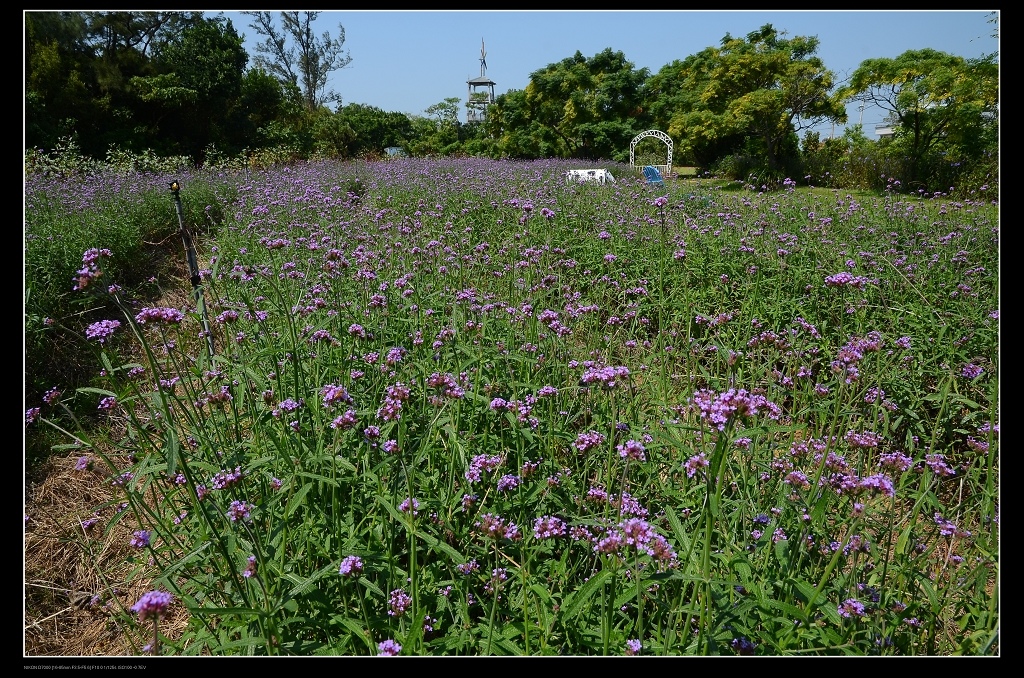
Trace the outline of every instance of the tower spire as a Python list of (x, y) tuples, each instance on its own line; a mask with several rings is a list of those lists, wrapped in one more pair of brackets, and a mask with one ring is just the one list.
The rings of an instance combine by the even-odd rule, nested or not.
[[(466, 104), (467, 112), (467, 122), (483, 122), (486, 117), (486, 109), (495, 102), (494, 87), (495, 83), (486, 76), (487, 65), (486, 60), (486, 46), (483, 38), (481, 38), (481, 45), (479, 58), (480, 62), (480, 77), (467, 80), (468, 96)], [(482, 92), (479, 88), (484, 88)]]

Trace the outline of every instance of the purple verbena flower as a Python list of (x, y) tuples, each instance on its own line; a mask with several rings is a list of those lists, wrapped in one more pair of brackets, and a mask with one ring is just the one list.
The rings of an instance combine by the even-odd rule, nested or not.
[(231, 522), (236, 522), (240, 520), (248, 520), (250, 517), (252, 506), (246, 502), (238, 500), (235, 500), (230, 503), (227, 516)]
[(737, 654), (746, 656), (755, 655), (756, 645), (745, 637), (741, 637), (731, 640), (730, 645)]
[(395, 589), (390, 592), (389, 597), (389, 605), (388, 616), (400, 617), (403, 616), (412, 603), (411, 597), (402, 589)]
[(946, 463), (944, 455), (936, 453), (934, 454), (927, 454), (925, 463), (936, 475), (943, 476), (950, 476), (955, 475), (956, 471)]
[(328, 384), (321, 389), (321, 393), (323, 400), (324, 407), (331, 407), (339, 403), (343, 402), (347, 404), (351, 404), (353, 399), (344, 386), (340, 386), (332, 384)]
[(134, 532), (129, 544), (134, 548), (141, 549), (150, 545), (150, 532), (143, 530), (139, 530)]
[(838, 612), (840, 616), (847, 618), (864, 616), (865, 612), (865, 605), (855, 598), (848, 598), (838, 606)]
[(858, 485), (861, 489), (872, 494), (881, 494), (891, 497), (895, 496), (895, 489), (892, 480), (887, 476), (883, 474), (876, 474), (861, 479)]
[(685, 462), (684, 466), (686, 471), (687, 477), (693, 477), (699, 469), (708, 467), (710, 463), (703, 452), (702, 452), (697, 455), (692, 456)]
[(337, 417), (330, 423), (330, 427), (336, 429), (347, 430), (353, 428), (357, 422), (356, 411), (349, 409), (344, 414)]
[(494, 539), (502, 539), (515, 540), (521, 537), (518, 527), (514, 523), (494, 514), (488, 513), (482, 515), (478, 521), (474, 525), (474, 529), (484, 535)]
[(284, 413), (289, 413), (297, 410), (304, 404), (300, 401), (288, 398), (278, 404), (278, 406), (271, 411), (272, 416), (279, 418)]
[(88, 326), (86, 330), (86, 339), (95, 339), (102, 344), (120, 327), (121, 323), (116, 320), (101, 320)]
[(603, 444), (606, 439), (604, 435), (596, 431), (591, 431), (579, 434), (573, 445), (579, 453), (584, 453), (591, 449), (596, 448)]
[(171, 603), (173, 602), (173, 596), (168, 592), (153, 590), (143, 594), (137, 602), (132, 606), (131, 610), (137, 614), (140, 621), (153, 617), (160, 618), (165, 616)]
[(150, 321), (157, 322), (162, 322), (166, 324), (179, 324), (184, 320), (185, 316), (181, 311), (171, 308), (158, 307), (156, 308), (144, 308), (134, 317), (139, 324), (145, 324)]
[(396, 656), (400, 654), (402, 647), (399, 643), (391, 639), (388, 639), (378, 643), (378, 656)]
[(553, 538), (566, 535), (566, 524), (559, 518), (551, 516), (542, 516), (535, 519), (533, 529), (533, 534), (536, 539)]
[(342, 559), (339, 571), (340, 575), (348, 577), (354, 577), (363, 572), (363, 561), (359, 556), (353, 555), (349, 555)]
[(643, 444), (635, 440), (629, 440), (622, 444), (619, 444), (616, 448), (622, 458), (627, 458), (642, 461), (646, 461), (645, 452), (645, 448)]
[(981, 367), (972, 363), (967, 363), (962, 368), (961, 375), (966, 378), (973, 379), (978, 377), (984, 373), (984, 369)]
[(483, 454), (474, 456), (470, 463), (469, 467), (465, 473), (465, 478), (472, 483), (480, 481), (483, 472), (491, 472), (500, 466), (503, 460), (500, 455), (485, 455)]
[(456, 568), (459, 573), (463, 575), (468, 575), (475, 571), (479, 570), (479, 563), (474, 559), (472, 559), (466, 563), (458, 564)]
[(499, 480), (497, 484), (497, 491), (502, 492), (516, 488), (521, 483), (521, 479), (519, 476), (512, 474), (504, 474)]
[(618, 383), (628, 378), (630, 374), (630, 370), (624, 366), (605, 366), (603, 367), (594, 367), (586, 370), (580, 380), (581, 385), (588, 386), (592, 384), (596, 384), (607, 390), (615, 388)]

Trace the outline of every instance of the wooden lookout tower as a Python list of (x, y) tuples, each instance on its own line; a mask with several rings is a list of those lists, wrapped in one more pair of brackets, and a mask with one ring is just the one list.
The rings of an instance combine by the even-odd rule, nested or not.
[(467, 123), (474, 122), (483, 122), (486, 118), (486, 110), (495, 100), (494, 88), (496, 83), (486, 76), (486, 55), (483, 38), (482, 38), (480, 57), (480, 76), (467, 80), (468, 90), (468, 97), (466, 105), (467, 111)]

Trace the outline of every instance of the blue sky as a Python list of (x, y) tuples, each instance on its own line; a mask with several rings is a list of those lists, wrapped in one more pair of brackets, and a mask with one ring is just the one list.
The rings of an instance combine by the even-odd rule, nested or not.
[[(852, 73), (865, 58), (896, 57), (907, 50), (930, 48), (969, 58), (999, 51), (998, 40), (992, 37), (995, 26), (987, 21), (994, 10), (981, 10), (863, 11), (819, 11), (797, 10), (761, 11), (726, 10), (632, 11), (453, 11), (370, 11), (364, 10), (322, 11), (314, 25), (315, 31), (337, 37), (339, 24), (345, 28), (345, 46), (353, 60), (348, 67), (333, 73), (328, 87), (341, 95), (343, 104), (357, 103), (414, 115), (425, 115), (425, 109), (452, 96), (464, 103), (468, 94), (467, 80), (480, 75), (481, 39), (486, 45), (486, 75), (496, 83), (495, 95), (528, 86), (530, 73), (574, 55), (577, 50), (589, 58), (607, 48), (622, 52), (637, 69), (646, 67), (652, 75), (668, 64), (719, 44), (726, 33), (740, 38), (768, 23), (791, 36), (818, 36), (818, 55), (840, 80)], [(251, 19), (237, 11), (223, 12), (243, 37), (251, 62), (258, 36), (249, 26)], [(863, 111), (863, 126), (868, 136), (874, 138), (874, 125), (882, 123), (883, 112), (875, 108)], [(849, 125), (862, 120), (856, 103), (848, 107)], [(816, 127), (823, 137), (833, 133), (831, 124)], [(460, 109), (460, 119), (465, 120), (464, 104)]]

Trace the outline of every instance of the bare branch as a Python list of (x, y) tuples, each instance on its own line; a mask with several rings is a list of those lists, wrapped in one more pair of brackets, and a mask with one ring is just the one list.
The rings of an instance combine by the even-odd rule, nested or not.
[(255, 19), (251, 27), (266, 39), (257, 46), (256, 63), (283, 82), (300, 87), (307, 110), (314, 110), (328, 100), (339, 98), (332, 92), (326, 92), (329, 73), (346, 67), (351, 61), (351, 57), (343, 48), (345, 37), (344, 28), (339, 24), (337, 38), (332, 38), (326, 30), (319, 38), (313, 32), (313, 24), (321, 11), (290, 11), (280, 12), (282, 26), (279, 30), (274, 23), (270, 12), (248, 11), (243, 13)]

